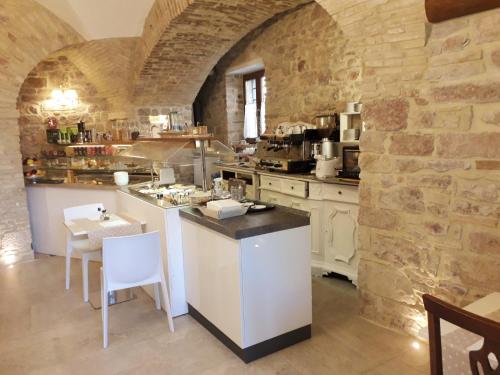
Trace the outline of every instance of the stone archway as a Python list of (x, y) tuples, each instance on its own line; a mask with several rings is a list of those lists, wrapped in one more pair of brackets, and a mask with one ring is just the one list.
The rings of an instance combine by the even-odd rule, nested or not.
[(51, 53), (67, 45), (84, 41), (70, 26), (64, 23), (37, 3), (30, 0), (4, 0), (0, 6), (0, 64), (1, 87), (0, 92), (0, 130), (2, 135), (0, 142), (1, 167), (0, 182), (0, 213), (2, 218), (0, 222), (0, 264), (10, 264), (20, 260), (32, 258), (31, 241), (28, 213), (23, 177), (19, 141), (18, 111), (16, 109), (16, 101), (21, 86), (25, 78), (34, 66)]
[[(384, 167), (383, 160), (391, 160), (384, 146), (391, 133), (404, 133), (409, 120), (409, 96), (416, 95), (412, 88), (421, 87), (422, 72), (426, 69), (427, 52), (423, 49), (427, 38), (422, 1), (360, 1), (318, 0), (319, 4), (333, 17), (346, 40), (345, 56), (354, 67), (357, 63), (361, 72), (361, 98), (368, 108), (365, 118), (370, 129), (363, 138), (362, 147), (365, 152), (363, 178), (361, 186), (360, 233), (362, 256), (359, 279), (361, 296), (364, 302), (362, 309), (365, 316), (391, 326), (415, 332), (421, 322), (417, 320), (421, 311), (421, 304), (418, 298), (421, 288), (414, 273), (419, 266), (410, 264), (408, 259), (402, 260), (407, 273), (400, 271), (394, 263), (399, 255), (394, 246), (391, 250), (391, 256), (387, 258), (372, 251), (372, 234), (380, 230), (387, 231), (392, 235), (399, 230), (395, 227), (380, 228), (386, 215), (389, 221), (398, 215), (403, 208), (386, 211), (381, 210), (376, 197), (372, 197), (371, 191), (379, 189), (380, 179), (387, 177), (397, 180), (397, 176), (387, 169), (383, 171), (370, 169), (369, 162), (375, 158)], [(224, 21), (218, 18), (202, 20), (207, 1), (191, 1), (186, 12), (170, 21), (164, 34), (155, 34), (159, 42), (147, 50), (143, 69), (138, 69), (138, 79), (135, 94), (143, 100), (161, 101), (168, 100), (191, 103), (212, 67), (240, 38), (240, 34), (224, 28)], [(204, 48), (198, 58), (190, 59), (189, 42), (195, 39), (198, 30), (203, 37)], [(179, 52), (182, 58), (180, 62), (173, 59), (157, 65), (160, 56), (171, 51)], [(232, 8), (230, 21), (245, 14), (244, 2), (239, 2)], [(221, 34), (203, 33), (209, 27), (220, 28)], [(211, 2), (211, 6), (216, 7), (220, 3), (223, 10), (223, 2)], [(160, 77), (166, 78), (163, 84), (157, 84)], [(405, 82), (401, 83), (401, 75), (405, 75)], [(269, 13), (275, 12), (279, 8), (272, 8)]]

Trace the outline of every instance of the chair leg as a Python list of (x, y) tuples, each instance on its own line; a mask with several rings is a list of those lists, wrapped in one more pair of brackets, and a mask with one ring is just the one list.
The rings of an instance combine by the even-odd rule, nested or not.
[(108, 294), (106, 281), (104, 277), (103, 271), (101, 267), (101, 303), (102, 317), (103, 327), (102, 325), (103, 333), (103, 347), (106, 348), (108, 347)]
[(66, 250), (66, 290), (69, 290), (70, 288), (70, 281), (71, 263), (72, 247), (70, 243), (68, 242)]
[(89, 290), (88, 292), (89, 286), (88, 268), (89, 262), (89, 254), (83, 253), (82, 254), (82, 275), (83, 281), (82, 279), (83, 291), (83, 298), (84, 302), (88, 302), (89, 300)]
[(159, 283), (155, 283), (153, 284), (155, 300), (156, 308), (157, 310), (161, 310), (161, 303), (160, 296)]
[(170, 299), (169, 301), (168, 291), (166, 283), (165, 276), (163, 270), (161, 272), (161, 285), (164, 301), (165, 306), (167, 315), (170, 332), (174, 332), (174, 326), (171, 312)]

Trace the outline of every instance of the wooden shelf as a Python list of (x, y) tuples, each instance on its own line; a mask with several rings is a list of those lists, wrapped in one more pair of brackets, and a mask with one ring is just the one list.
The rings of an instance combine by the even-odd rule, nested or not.
[(136, 142), (147, 141), (166, 142), (171, 141), (188, 141), (192, 140), (196, 141), (197, 140), (214, 140), (215, 138), (212, 134), (209, 134), (205, 135), (165, 135), (160, 138), (141, 138), (136, 141)]
[(46, 144), (48, 145), (68, 147), (89, 147), (102, 146), (106, 146), (110, 145), (111, 146), (128, 145), (132, 145), (138, 141), (121, 141), (119, 142), (111, 142), (91, 143), (84, 143), (80, 144), (74, 143), (68, 144), (48, 143)]

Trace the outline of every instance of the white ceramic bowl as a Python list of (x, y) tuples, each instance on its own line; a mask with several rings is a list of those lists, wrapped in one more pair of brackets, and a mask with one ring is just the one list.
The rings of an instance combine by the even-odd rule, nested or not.
[(128, 185), (129, 181), (129, 177), (128, 172), (120, 171), (118, 172), (114, 172), (114, 181), (116, 185), (120, 186), (124, 186)]

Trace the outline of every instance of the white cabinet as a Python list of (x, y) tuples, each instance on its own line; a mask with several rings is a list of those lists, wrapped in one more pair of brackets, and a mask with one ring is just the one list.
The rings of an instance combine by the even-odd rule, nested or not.
[(346, 276), (356, 284), (357, 280), (357, 271), (359, 260), (359, 256), (356, 251), (357, 247), (357, 234), (358, 226), (357, 222), (358, 212), (358, 206), (354, 204), (338, 202), (324, 202), (324, 213), (323, 217), (324, 229), (324, 235), (323, 239), (324, 251), (323, 268)]
[(311, 234), (311, 247), (312, 259), (313, 263), (322, 261), (324, 256), (323, 225), (323, 216), (324, 206), (323, 202), (319, 201), (307, 201), (307, 211), (310, 212)]
[(291, 197), (281, 193), (269, 190), (264, 190), (261, 186), (260, 199), (265, 202), (266, 202), (283, 206), (290, 207), (291, 201)]
[(308, 195), (308, 184), (306, 181), (296, 180), (278, 177), (274, 176), (262, 175), (260, 177), (260, 188), (264, 190), (279, 192), (292, 196), (302, 198), (306, 198)]
[(316, 182), (299, 181), (275, 176), (261, 176), (261, 200), (271, 203), (306, 211), (311, 214), (311, 250), (312, 266), (322, 272), (334, 272), (346, 276), (356, 284), (359, 255), (356, 250), (357, 246), (358, 225), (357, 221), (359, 208), (358, 204), (359, 200), (358, 188), (354, 186)]
[[(306, 226), (236, 240), (181, 217), (186, 286), (186, 297), (192, 312), (193, 308), (233, 342), (230, 347), (234, 352), (234, 344), (241, 350), (310, 325), (312, 321), (311, 289), (309, 241), (310, 227)], [(265, 345), (258, 350), (270, 350), (273, 345)]]

